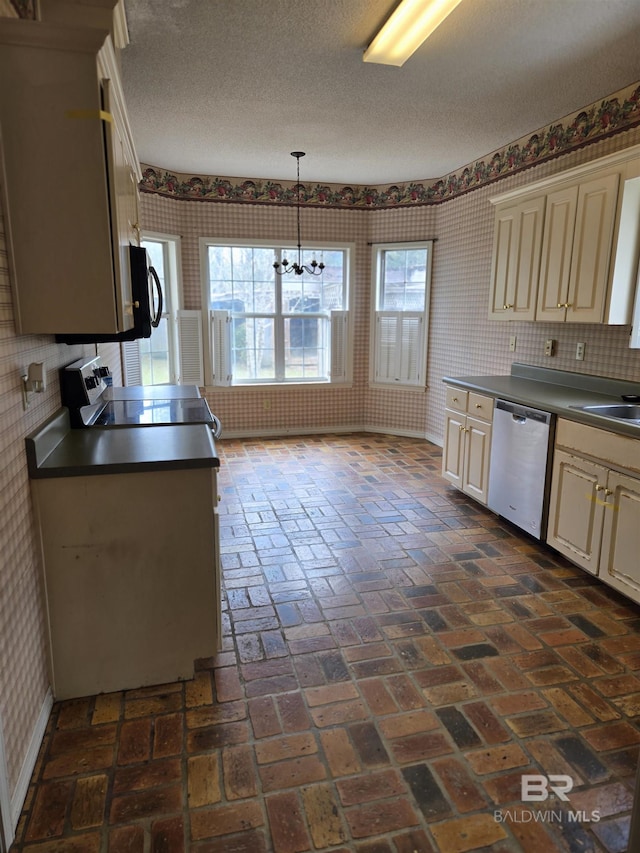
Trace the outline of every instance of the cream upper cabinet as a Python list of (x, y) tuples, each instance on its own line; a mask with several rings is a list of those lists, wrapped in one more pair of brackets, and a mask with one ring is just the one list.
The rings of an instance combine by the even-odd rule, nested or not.
[(543, 321), (578, 322), (598, 323), (603, 321), (620, 176), (618, 172), (613, 172), (562, 189), (547, 195), (546, 213), (536, 319)]
[(108, 29), (12, 19), (0, 19), (0, 78), (12, 81), (11, 86), (0, 86), (0, 126), (3, 142), (3, 180), (6, 234), (17, 331), (21, 334), (117, 333), (133, 326), (128, 243), (138, 244), (137, 198), (140, 170), (129, 127), (116, 54)]
[(491, 199), (495, 209), (495, 221), (489, 313), (489, 319), (626, 324), (631, 322), (640, 251), (637, 223), (640, 212), (640, 193), (638, 189), (640, 170), (640, 145), (625, 150)]
[(443, 453), (442, 474), (450, 483), (485, 505), (487, 500), (492, 428), (493, 398), (452, 387), (447, 387), (446, 395), (445, 426), (445, 437)]
[(638, 440), (560, 419), (557, 426), (547, 536), (547, 543), (573, 562), (640, 603), (640, 479), (640, 449)]
[(496, 211), (492, 268), (492, 301), (489, 314), (491, 319), (533, 320), (535, 316), (536, 300), (542, 243), (545, 200), (543, 195), (514, 204), (501, 205)]

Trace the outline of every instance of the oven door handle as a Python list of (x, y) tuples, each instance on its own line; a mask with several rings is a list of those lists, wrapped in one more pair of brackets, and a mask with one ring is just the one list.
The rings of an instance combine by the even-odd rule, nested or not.
[(157, 290), (158, 300), (157, 309), (154, 316), (151, 317), (151, 324), (152, 328), (157, 328), (159, 325), (162, 317), (163, 309), (163, 294), (161, 284), (157, 273), (154, 267), (150, 265), (148, 269)]

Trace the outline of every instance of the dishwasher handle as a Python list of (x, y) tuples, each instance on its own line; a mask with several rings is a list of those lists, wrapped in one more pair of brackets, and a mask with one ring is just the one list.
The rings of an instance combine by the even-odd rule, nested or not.
[(524, 423), (528, 420), (533, 420), (543, 423), (550, 424), (553, 419), (553, 414), (539, 410), (523, 405), (500, 399), (495, 399), (494, 411), (502, 411), (512, 415), (512, 419), (518, 423)]

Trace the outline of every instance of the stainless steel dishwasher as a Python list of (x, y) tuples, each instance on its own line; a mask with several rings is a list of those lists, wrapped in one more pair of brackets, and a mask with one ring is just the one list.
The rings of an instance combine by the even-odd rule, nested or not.
[(550, 474), (550, 451), (555, 423), (555, 416), (549, 413), (503, 400), (496, 399), (494, 409), (488, 496), (488, 507), (539, 540), (545, 538), (547, 497)]

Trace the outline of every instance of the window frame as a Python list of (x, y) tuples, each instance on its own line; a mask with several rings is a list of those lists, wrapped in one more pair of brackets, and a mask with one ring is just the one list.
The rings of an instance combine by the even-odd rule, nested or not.
[[(427, 380), (430, 305), (432, 285), (433, 248), (435, 240), (426, 240), (404, 241), (371, 244), (371, 301), (370, 324), (369, 369), (369, 387), (382, 390), (425, 391)], [(424, 303), (420, 311), (411, 310), (390, 311), (379, 308), (380, 295), (382, 291), (383, 255), (389, 251), (409, 251), (418, 249), (427, 251)], [(416, 380), (409, 382), (397, 378), (386, 381), (377, 376), (378, 353), (380, 344), (378, 335), (379, 321), (383, 316), (400, 318), (400, 324), (405, 319), (420, 317), (422, 322), (422, 328), (419, 354), (416, 360), (419, 365)]]
[[(178, 317), (182, 294), (181, 239), (179, 235), (157, 232), (144, 229), (140, 235), (140, 245), (146, 242), (153, 242), (161, 244), (162, 248), (164, 271), (162, 318), (167, 320), (167, 342), (169, 378), (167, 383), (151, 383), (158, 386), (184, 383), (181, 375), (182, 369), (179, 354), (179, 340)], [(132, 352), (137, 353), (138, 365), (132, 365), (142, 381), (142, 358), (141, 345), (149, 339), (139, 339), (121, 345), (122, 353), (123, 371), (126, 371), (125, 364), (131, 364)]]
[[(205, 384), (222, 388), (248, 388), (265, 387), (286, 389), (308, 387), (352, 387), (353, 344), (354, 334), (352, 319), (353, 307), (355, 244), (351, 242), (329, 241), (305, 241), (304, 250), (329, 251), (342, 251), (344, 256), (343, 279), (344, 308), (340, 312), (330, 311), (328, 315), (318, 312), (293, 314), (279, 307), (273, 316), (281, 318), (283, 322), (290, 317), (313, 319), (319, 317), (327, 320), (328, 326), (327, 334), (330, 339), (333, 326), (332, 318), (334, 313), (347, 314), (347, 343), (344, 353), (344, 369), (338, 377), (318, 378), (271, 379), (242, 381), (217, 382), (214, 376), (213, 354), (212, 309), (209, 300), (210, 292), (208, 247), (236, 247), (273, 249), (275, 253), (281, 250), (292, 258), (298, 247), (293, 242), (264, 239), (199, 237), (203, 345), (205, 353)], [(332, 350), (330, 341), (327, 357), (330, 375), (332, 366)], [(259, 312), (254, 313), (248, 312), (247, 317), (258, 316)], [(279, 285), (276, 292), (281, 293)], [(279, 334), (274, 327), (274, 334)]]

